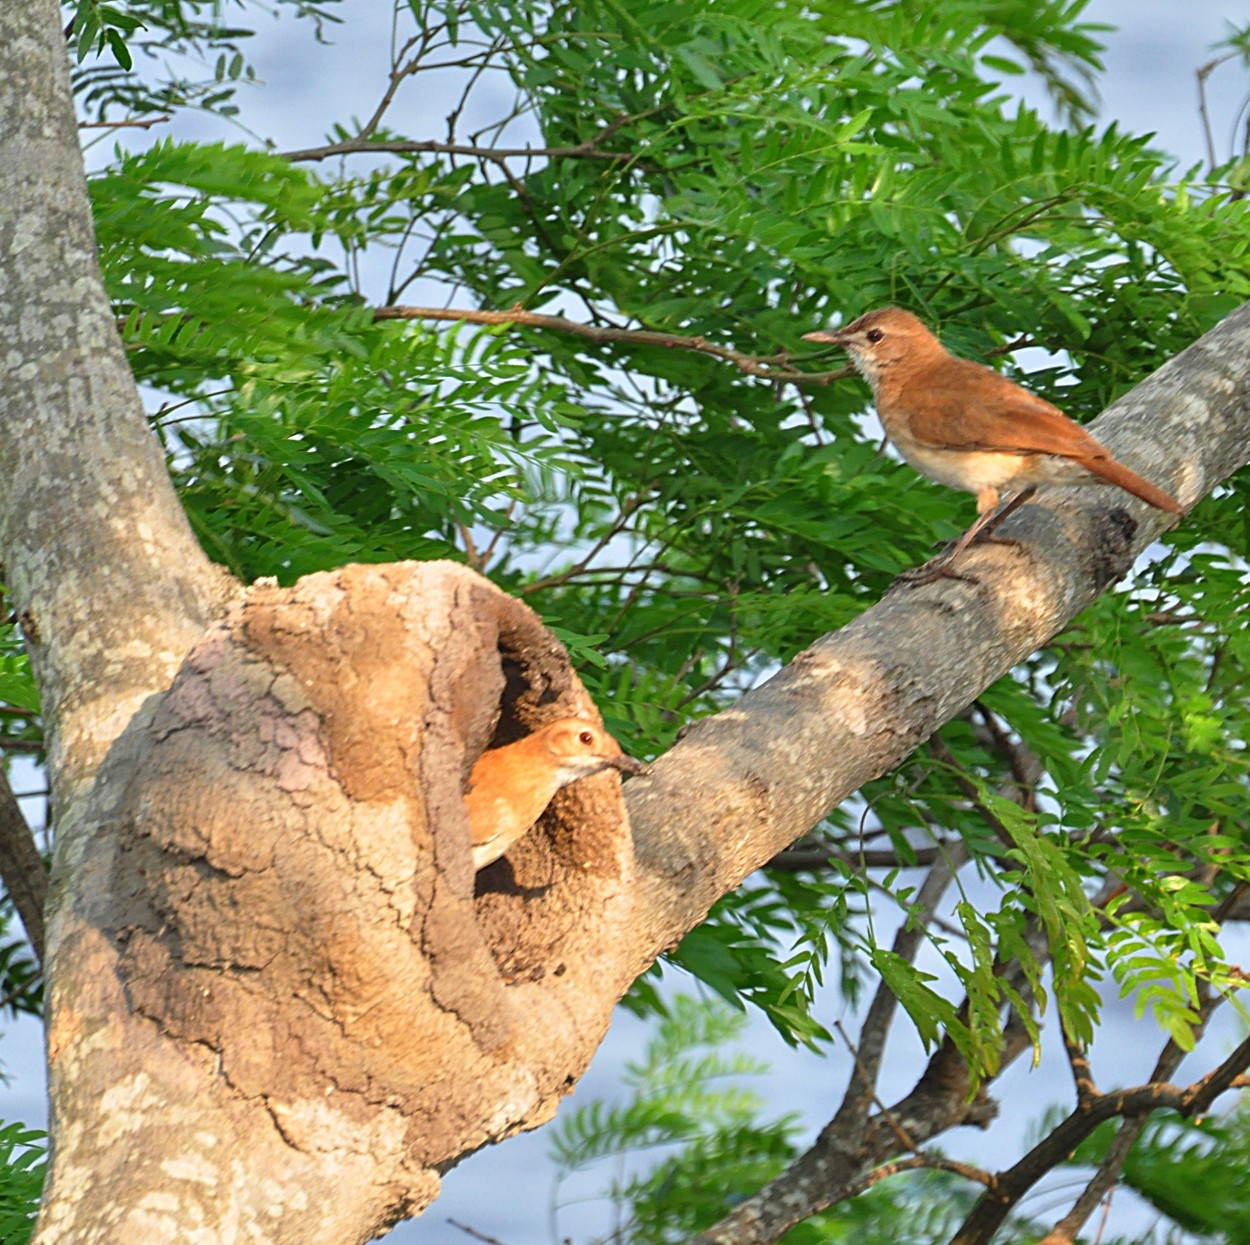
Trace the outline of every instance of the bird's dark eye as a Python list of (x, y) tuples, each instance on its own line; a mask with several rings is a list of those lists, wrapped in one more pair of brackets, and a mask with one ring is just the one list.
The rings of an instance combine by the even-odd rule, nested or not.
[(581, 744), (588, 746), (592, 745), (594, 741), (593, 733), (587, 730), (583, 730), (579, 734), (578, 738)]
[(874, 344), (880, 342), (885, 335), (882, 330), (874, 328), (868, 331), (866, 335), (868, 341)]

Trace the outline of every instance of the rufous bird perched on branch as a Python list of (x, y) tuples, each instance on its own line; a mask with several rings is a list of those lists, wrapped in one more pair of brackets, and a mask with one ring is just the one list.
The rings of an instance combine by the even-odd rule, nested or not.
[[(984, 537), (1042, 484), (1117, 486), (1157, 508), (1180, 516), (1185, 511), (1172, 496), (1115, 460), (1096, 439), (1057, 408), (985, 366), (951, 355), (915, 315), (891, 306), (865, 314), (843, 328), (806, 334), (802, 340), (840, 345), (871, 386), (879, 417), (890, 440), (910, 466), (937, 482), (976, 494), (978, 519), (948, 551), (904, 578), (911, 584), (928, 583), (944, 575), (960, 578), (949, 566), (973, 540)], [(999, 510), (1002, 491), (1013, 495)]]
[(615, 740), (600, 727), (583, 717), (560, 719), (515, 742), (483, 753), (472, 769), (465, 799), (470, 824), (474, 868), (479, 870), (501, 856), (535, 824), (559, 788), (612, 767), (625, 774), (646, 774), (647, 767), (623, 753)]

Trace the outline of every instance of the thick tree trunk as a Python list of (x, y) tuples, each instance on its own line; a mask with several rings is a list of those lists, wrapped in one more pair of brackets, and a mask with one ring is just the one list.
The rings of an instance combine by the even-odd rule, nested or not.
[(234, 585), (204, 556), (174, 495), (159, 447), (149, 431), (99, 271), (58, 6), (50, 0), (0, 4), (0, 204), (0, 289), (0, 477), (5, 482), (0, 527), (5, 583), (23, 629), (41, 693), (56, 816), (92, 778), (101, 758), (145, 696), (165, 685)]

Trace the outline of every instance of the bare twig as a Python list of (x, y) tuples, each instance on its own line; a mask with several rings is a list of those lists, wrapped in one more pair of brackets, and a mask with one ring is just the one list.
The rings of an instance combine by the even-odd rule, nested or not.
[(946, 848), (942, 846), (914, 849), (914, 860), (908, 861), (894, 850), (858, 850), (831, 845), (807, 844), (788, 849), (772, 857), (766, 867), (786, 872), (799, 872), (824, 868), (834, 862), (863, 867), (892, 869), (925, 867), (937, 863)]
[(1206, 145), (1209, 167), (1212, 171), (1217, 167), (1218, 163), (1208, 109), (1205, 88), (1207, 79), (1222, 64), (1235, 57), (1236, 53), (1231, 52), (1214, 59), (1201, 66), (1195, 71), (1198, 91), (1198, 109)]
[[(362, 128), (354, 141), (364, 143), (374, 134), (394, 99), (400, 85), (405, 78), (414, 75), (421, 69), (421, 61), (434, 44), (437, 38), (446, 28), (446, 23), (422, 25), (420, 33), (411, 37), (394, 57), (386, 89), (374, 112)], [(403, 65), (399, 63), (416, 43), (421, 46)]]
[(452, 1218), (447, 1219), (448, 1224), (485, 1245), (505, 1245), (498, 1238), (485, 1234)]
[(785, 353), (764, 357), (757, 357), (711, 342), (701, 336), (689, 336), (651, 330), (637, 330), (603, 327), (570, 320), (564, 317), (532, 312), (516, 306), (505, 311), (457, 309), (405, 306), (388, 306), (375, 309), (374, 318), (378, 320), (429, 320), (491, 325), (513, 325), (543, 329), (577, 336), (601, 344), (618, 344), (690, 350), (730, 362), (745, 374), (798, 384), (823, 384), (853, 375), (853, 369), (848, 367), (822, 372), (805, 372), (787, 366), (788, 357)]
[(283, 157), (292, 162), (317, 162), (334, 157), (355, 154), (434, 154), (461, 155), (498, 164), (509, 159), (586, 159), (625, 164), (638, 158), (632, 152), (600, 151), (592, 141), (572, 146), (556, 147), (496, 147), (429, 140), (371, 140), (366, 137), (358, 137), (320, 146), (283, 152)]
[(532, 582), (521, 589), (519, 595), (524, 596), (546, 589), (564, 584), (586, 571), (591, 561), (618, 535), (624, 531), (629, 519), (642, 503), (642, 497), (635, 495), (626, 498), (622, 503), (619, 514), (608, 529), (596, 542), (589, 551), (572, 566), (561, 572)]
[(6, 776), (0, 767), (0, 878), (22, 922), (27, 937), (38, 960), (42, 965), (45, 945), (44, 912), (48, 888), (46, 869), (33, 835), (22, 813)]
[(1112, 1093), (1096, 1094), (1083, 1103), (1009, 1170), (997, 1176), (952, 1238), (949, 1245), (988, 1245), (1012, 1208), (1039, 1179), (1059, 1164), (1105, 1120), (1121, 1117), (1137, 1118), (1166, 1107), (1188, 1117), (1202, 1115), (1218, 1095), (1237, 1085), (1250, 1061), (1250, 1038), (1245, 1039), (1221, 1065), (1189, 1087), (1182, 1088), (1160, 1080)]
[(149, 129), (153, 126), (172, 120), (172, 114), (164, 114), (144, 119), (133, 119), (109, 122), (105, 121), (93, 122), (78, 122), (79, 130), (94, 129), (105, 129), (128, 128)]

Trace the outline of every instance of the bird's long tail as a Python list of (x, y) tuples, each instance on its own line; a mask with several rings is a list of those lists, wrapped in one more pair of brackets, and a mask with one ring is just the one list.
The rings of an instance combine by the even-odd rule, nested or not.
[(1099, 455), (1080, 459), (1081, 464), (1091, 472), (1132, 494), (1156, 508), (1174, 514), (1181, 515), (1185, 513), (1184, 508), (1168, 493), (1110, 457)]

